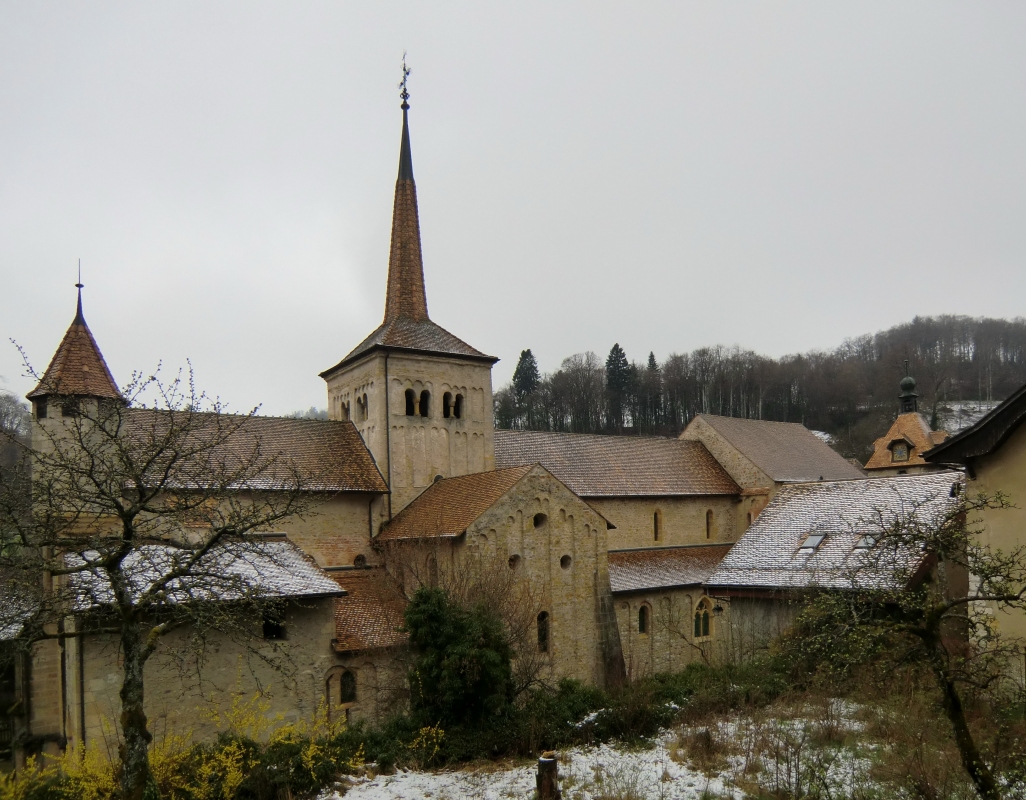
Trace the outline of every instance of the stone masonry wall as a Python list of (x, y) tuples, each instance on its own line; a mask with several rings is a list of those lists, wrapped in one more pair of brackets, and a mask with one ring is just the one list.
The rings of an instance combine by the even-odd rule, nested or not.
[[(276, 652), (287, 653), (291, 660), (286, 675), (249, 652), (242, 645), (216, 633), (208, 637), (201, 662), (197, 664), (188, 628), (169, 635), (146, 666), (146, 710), (152, 730), (158, 735), (172, 731), (202, 740), (211, 738), (226, 724), (215, 716), (231, 711), (233, 699), (264, 719), (273, 727), (310, 718), (326, 700), (326, 681), (330, 670), (341, 662), (329, 645), (334, 635), (334, 600), (326, 597), (293, 604), (286, 613), (287, 640), (274, 642), (261, 640), (260, 621), (254, 621), (254, 638), (251, 642), (260, 652), (273, 658)], [(69, 639), (68, 668), (70, 672), (68, 718), (69, 746), (82, 742), (82, 705), (79, 699), (84, 696), (85, 736), (88, 747), (105, 747), (113, 741), (119, 710), (120, 671), (117, 641), (112, 636), (84, 636), (82, 681), (78, 668), (82, 640)], [(175, 650), (189, 655), (182, 662), (175, 657)]]
[(618, 682), (622, 673), (621, 646), (608, 607), (609, 585), (605, 521), (541, 467), (536, 467), (470, 528), (456, 559), (471, 557), (514, 570), (530, 588), (534, 617), (543, 612), (548, 613), (549, 640), (548, 653), (538, 653), (540, 676), (551, 682), (567, 676), (595, 685)]
[[(736, 498), (729, 496), (709, 496), (705, 497), (621, 498), (587, 498), (588, 504), (617, 527), (607, 533), (610, 549), (622, 549), (730, 542), (735, 542), (742, 529), (737, 526)], [(657, 511), (660, 515), (660, 538), (656, 540), (654, 534), (654, 516)], [(706, 534), (706, 513), (713, 510), (712, 524), (709, 538)]]
[(773, 481), (725, 439), (710, 425), (700, 417), (695, 417), (680, 435), (680, 439), (701, 441), (736, 483), (744, 489), (750, 489), (758, 487), (772, 487)]

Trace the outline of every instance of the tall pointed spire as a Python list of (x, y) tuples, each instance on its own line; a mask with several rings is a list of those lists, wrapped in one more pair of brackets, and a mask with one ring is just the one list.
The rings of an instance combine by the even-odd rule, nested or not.
[(408, 101), (407, 80), (411, 70), (406, 66), (404, 57), (401, 90), (403, 121), (398, 175), (395, 190), (388, 279), (384, 323), (400, 318), (416, 321), (429, 320), (424, 281), (416, 188), (413, 173), (408, 118), (409, 105)]
[(84, 318), (82, 303), (82, 290), (81, 271), (76, 287), (78, 293), (76, 315), (37, 386), (27, 396), (30, 400), (50, 396), (83, 396), (110, 399), (123, 399), (98, 346)]

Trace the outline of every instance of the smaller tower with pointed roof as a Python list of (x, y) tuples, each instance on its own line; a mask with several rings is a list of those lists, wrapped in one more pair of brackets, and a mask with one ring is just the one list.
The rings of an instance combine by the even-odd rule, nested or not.
[(899, 383), (899, 414), (885, 436), (875, 441), (873, 454), (863, 467), (870, 475), (879, 476), (910, 474), (935, 471), (939, 468), (923, 459), (921, 455), (946, 438), (948, 434), (943, 431), (933, 431), (925, 418), (918, 411), (917, 385), (909, 370), (909, 363), (905, 360), (905, 375)]
[(68, 416), (75, 414), (85, 400), (123, 402), (123, 398), (99, 348), (84, 318), (82, 303), (82, 285), (80, 281), (76, 286), (78, 293), (76, 314), (73, 320), (38, 384), (26, 397), (32, 402), (35, 419), (44, 419), (56, 413)]
[(384, 318), (381, 325), (335, 365), (319, 375), (327, 382), (329, 413), (333, 419), (352, 419), (363, 437), (391, 489), (391, 514), (396, 514), (439, 477), (450, 477), (495, 469), (491, 367), (498, 360), (475, 349), (429, 319), (426, 296), (416, 185), (414, 180), (409, 125), (409, 107), (405, 78), (409, 74), (404, 65), (401, 106), (403, 117), (398, 174), (395, 189)]

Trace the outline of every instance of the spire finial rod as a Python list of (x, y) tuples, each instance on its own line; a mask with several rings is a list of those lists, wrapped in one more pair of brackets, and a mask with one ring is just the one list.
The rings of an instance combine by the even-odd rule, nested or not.
[(404, 51), (402, 59), (402, 79), (398, 86), (400, 89), (400, 95), (402, 102), (401, 107), (404, 111), (408, 109), (409, 105), (408, 101), (410, 96), (408, 89), (408, 79), (412, 70), (407, 66), (406, 61), (407, 53)]
[(78, 293), (77, 302), (77, 310), (75, 322), (84, 324), (84, 319), (82, 307), (82, 289), (84, 285), (81, 280), (81, 260), (79, 257), (78, 262), (78, 280), (75, 285)]

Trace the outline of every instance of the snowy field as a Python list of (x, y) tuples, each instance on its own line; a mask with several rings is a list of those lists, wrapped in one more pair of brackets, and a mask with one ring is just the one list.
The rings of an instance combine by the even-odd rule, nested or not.
[[(653, 798), (664, 800), (696, 800), (704, 796), (741, 797), (741, 792), (730, 792), (719, 777), (712, 779), (673, 760), (669, 752), (677, 735), (666, 733), (652, 749), (622, 750), (609, 745), (575, 749), (562, 753), (559, 774), (564, 800), (590, 800), (598, 796)], [(359, 780), (345, 793), (346, 800), (471, 800), (499, 800), (531, 798), (535, 788), (536, 764), (532, 763), (509, 769), (464, 770), (445, 772), (399, 772), (391, 775)], [(324, 796), (324, 800), (339, 798), (338, 792)]]
[[(859, 707), (833, 700), (826, 706), (780, 717), (733, 717), (702, 726), (665, 731), (649, 748), (626, 748), (611, 744), (576, 748), (559, 753), (559, 783), (565, 800), (643, 799), (666, 800), (701, 800), (711, 798), (743, 798), (745, 788), (802, 795), (811, 784), (828, 791), (828, 796), (849, 796), (868, 787), (869, 752), (874, 746), (856, 745), (849, 735), (860, 731), (863, 726), (856, 718)], [(517, 766), (489, 765), (437, 772), (400, 771), (371, 778), (352, 778), (347, 790), (324, 794), (320, 800), (337, 800), (344, 794), (346, 800), (442, 800), (531, 798), (535, 789), (536, 764), (532, 762)]]

